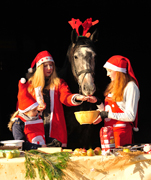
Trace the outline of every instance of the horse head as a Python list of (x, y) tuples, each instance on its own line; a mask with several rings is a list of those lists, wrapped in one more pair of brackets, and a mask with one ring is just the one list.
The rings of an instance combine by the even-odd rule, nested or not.
[(97, 30), (88, 38), (84, 36), (78, 36), (78, 35), (75, 29), (73, 29), (71, 35), (71, 45), (70, 45), (67, 53), (68, 59), (71, 65), (72, 72), (75, 79), (79, 85), (79, 93), (86, 95), (93, 95), (96, 90), (96, 88), (94, 82), (95, 61), (96, 52), (94, 42), (97, 41), (97, 37), (98, 35)]

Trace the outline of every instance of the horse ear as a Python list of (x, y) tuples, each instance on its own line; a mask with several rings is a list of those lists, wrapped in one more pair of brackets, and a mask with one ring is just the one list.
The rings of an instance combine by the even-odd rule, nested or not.
[(94, 42), (98, 41), (98, 39), (99, 33), (97, 29), (96, 29), (90, 37), (90, 40)]
[(78, 39), (78, 35), (75, 29), (73, 29), (71, 33), (71, 41), (72, 43), (76, 43), (76, 42)]

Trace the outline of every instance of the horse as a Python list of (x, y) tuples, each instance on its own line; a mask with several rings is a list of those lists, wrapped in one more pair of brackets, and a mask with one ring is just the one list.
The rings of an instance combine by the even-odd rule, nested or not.
[[(96, 87), (94, 82), (95, 66), (95, 62), (96, 52), (95, 43), (97, 39), (98, 35), (97, 30), (95, 30), (93, 34), (88, 38), (84, 36), (78, 36), (78, 35), (74, 28), (71, 33), (71, 43), (68, 48), (67, 53), (67, 57), (62, 68), (62, 69), (58, 75), (66, 81), (72, 93), (76, 93), (79, 92), (79, 93), (87, 96), (89, 95), (93, 95), (96, 91)], [(74, 112), (79, 111), (91, 110), (95, 110), (97, 109), (96, 104), (94, 104), (87, 102), (83, 102), (82, 104), (78, 106), (74, 106), (70, 107), (64, 106), (64, 111), (67, 128), (67, 133), (68, 139), (67, 148), (73, 149), (78, 148), (84, 148), (86, 149), (93, 148), (100, 146), (100, 143), (99, 132), (102, 125), (100, 122), (98, 125), (89, 124), (81, 125), (78, 122), (75, 117)]]

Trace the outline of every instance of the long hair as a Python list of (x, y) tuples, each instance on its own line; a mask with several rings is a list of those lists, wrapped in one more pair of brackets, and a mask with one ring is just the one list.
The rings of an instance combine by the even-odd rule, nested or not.
[(9, 130), (12, 131), (12, 127), (14, 122), (15, 122), (15, 118), (19, 113), (18, 109), (17, 111), (12, 114), (9, 122), (8, 125)]
[(28, 88), (29, 94), (30, 92), (33, 96), (35, 95), (34, 88), (39, 87), (37, 86), (41, 86), (41, 88), (42, 92), (45, 87), (47, 90), (55, 88), (53, 87), (58, 87), (59, 83), (60, 83), (60, 79), (58, 77), (56, 72), (55, 65), (54, 66), (53, 72), (51, 76), (49, 78), (46, 87), (45, 84), (44, 67), (44, 64), (40, 64), (42, 65), (38, 66), (35, 72), (31, 78), (30, 77), (28, 81), (30, 85)]
[(127, 74), (120, 72), (116, 72), (115, 80), (113, 81), (111, 81), (111, 82), (107, 87), (104, 93), (104, 96), (107, 96), (110, 92), (112, 95), (112, 99), (115, 101), (121, 101), (123, 100), (123, 96), (124, 90), (128, 82), (132, 81), (136, 82), (135, 81), (129, 74)]

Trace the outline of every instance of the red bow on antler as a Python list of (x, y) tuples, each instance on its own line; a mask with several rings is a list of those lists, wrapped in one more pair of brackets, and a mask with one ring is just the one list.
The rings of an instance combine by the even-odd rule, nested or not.
[(78, 30), (80, 25), (82, 25), (82, 22), (78, 19), (76, 19), (72, 18), (70, 22), (69, 20), (68, 22), (74, 30), (75, 28), (78, 35), (79, 37), (79, 30)]
[(90, 19), (86, 19), (84, 22), (83, 24), (82, 22), (83, 30), (83, 35), (84, 37), (90, 28), (92, 26), (98, 23), (100, 21), (98, 20), (97, 20), (93, 22), (92, 23), (92, 18), (88, 18)]
[(80, 35), (79, 32), (79, 26), (82, 25), (83, 27), (83, 34), (81, 35), (86, 36), (87, 36), (87, 33), (91, 26), (92, 26), (98, 23), (100, 21), (98, 20), (94, 20), (96, 21), (92, 22), (92, 18), (89, 18), (84, 21), (84, 23), (83, 23), (78, 19), (76, 19), (72, 18), (70, 22), (69, 20), (68, 23), (69, 23), (74, 30), (75, 28), (78, 35), (79, 36)]

